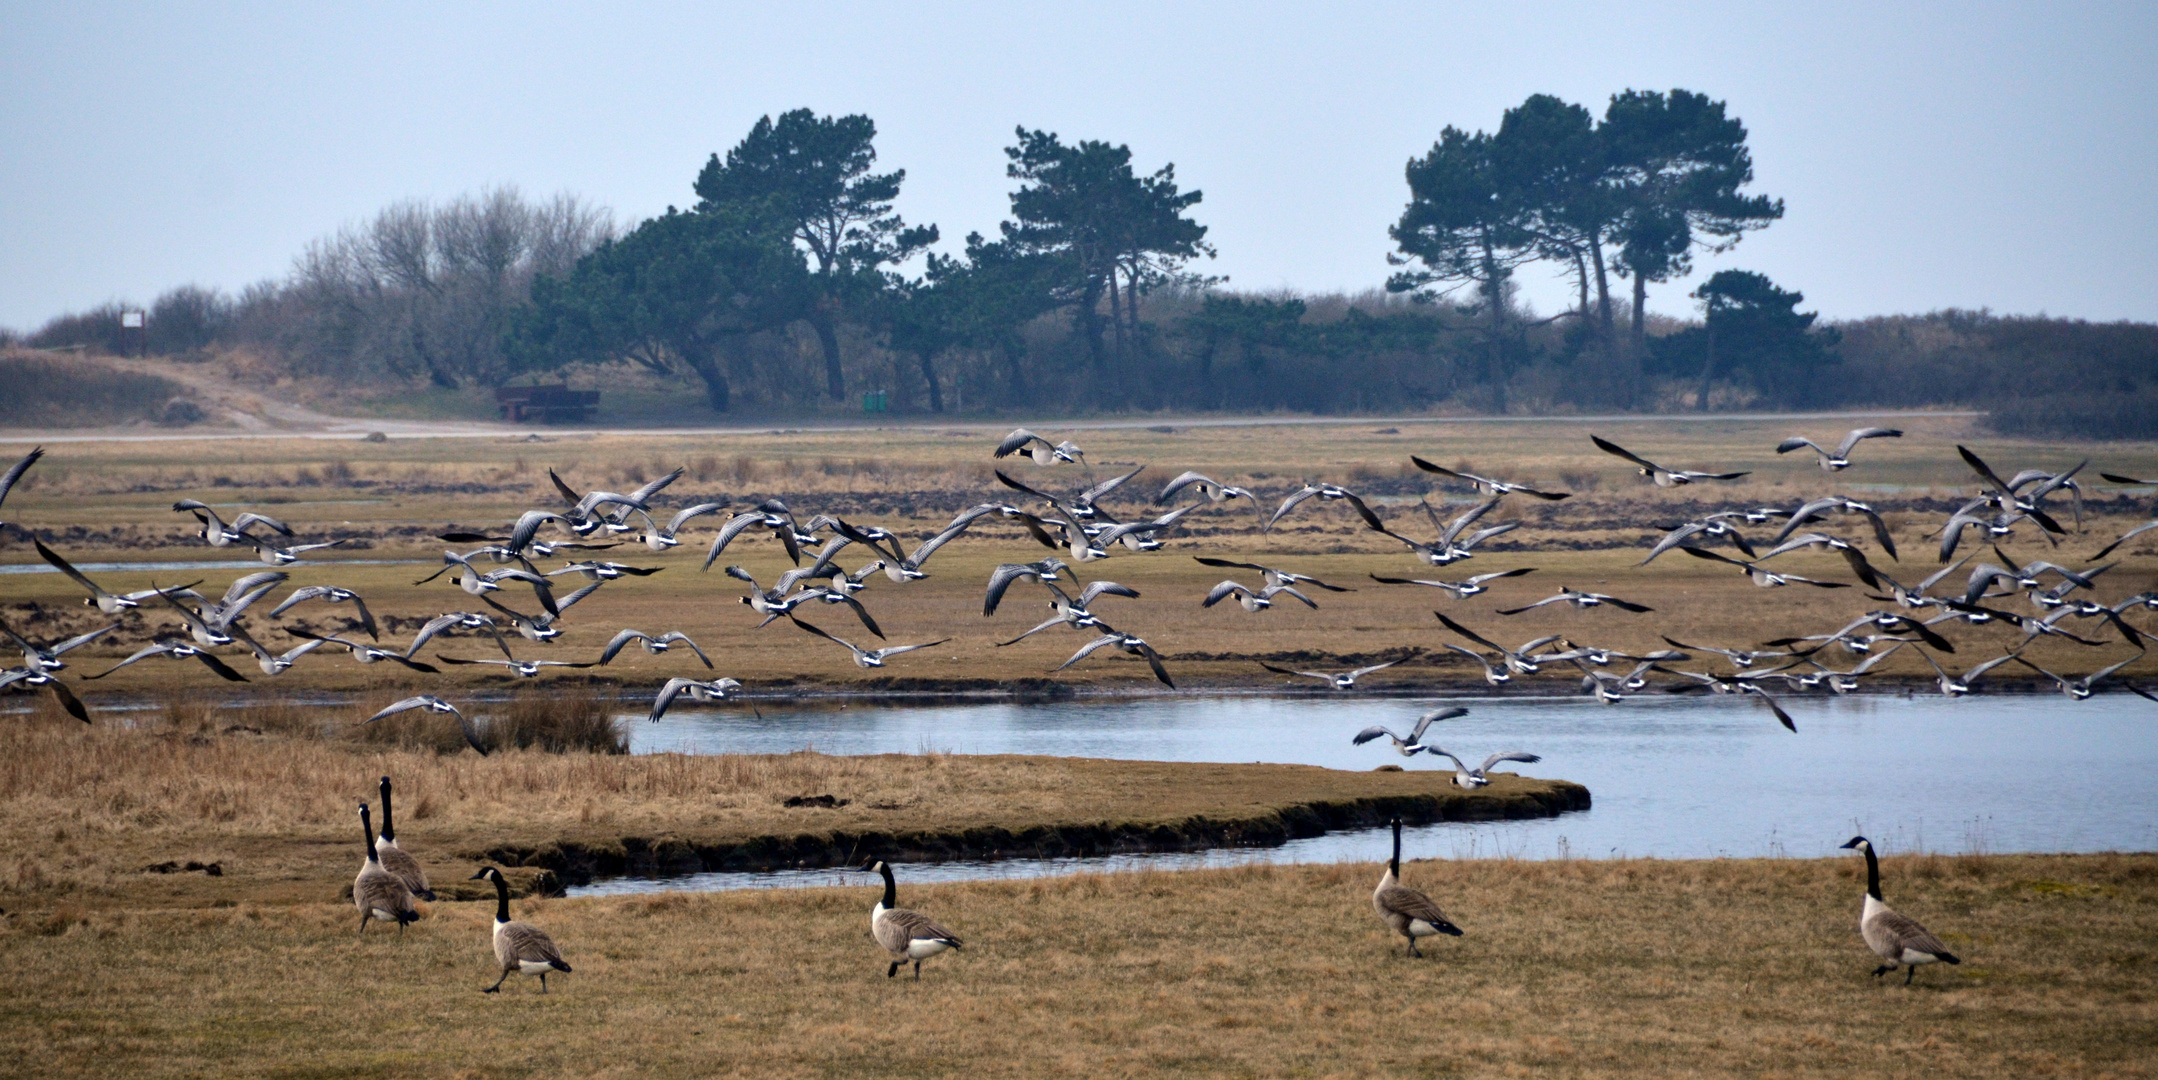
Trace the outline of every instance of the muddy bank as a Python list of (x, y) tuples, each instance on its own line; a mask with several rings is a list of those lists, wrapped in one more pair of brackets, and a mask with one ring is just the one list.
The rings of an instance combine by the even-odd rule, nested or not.
[[(954, 830), (840, 830), (784, 836), (726, 837), (671, 834), (498, 845), (462, 854), (471, 859), (550, 872), (534, 882), (588, 883), (595, 878), (627, 875), (664, 877), (715, 871), (733, 872), (850, 866), (870, 857), (910, 862), (1089, 857), (1122, 854), (1180, 852), (1226, 847), (1272, 847), (1334, 831), (1374, 828), (1398, 816), (1409, 824), (1542, 818), (1591, 808), (1589, 789), (1569, 781), (1502, 777), (1486, 788), (1299, 802), (1243, 816), (1195, 816), (1172, 822), (1106, 822), (1032, 825), (1021, 827), (980, 826)], [(835, 805), (811, 796), (803, 805)]]

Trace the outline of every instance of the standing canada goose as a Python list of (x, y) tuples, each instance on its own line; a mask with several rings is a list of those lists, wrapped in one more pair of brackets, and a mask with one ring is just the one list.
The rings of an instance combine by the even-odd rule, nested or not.
[(1886, 961), (1871, 973), (1877, 978), (1896, 969), (1898, 965), (1907, 966), (1906, 986), (1910, 984), (1919, 965), (1937, 962), (1960, 965), (1960, 958), (1949, 952), (1940, 940), (1915, 921), (1889, 908), (1882, 900), (1877, 856), (1871, 843), (1864, 836), (1855, 836), (1840, 847), (1862, 851), (1867, 861), (1868, 881), (1860, 922), (1861, 935), (1867, 946)]
[(633, 629), (624, 629), (614, 636), (606, 647), (597, 663), (603, 666), (608, 663), (628, 644), (633, 641), (640, 642), (647, 653), (657, 655), (669, 651), (672, 645), (679, 643), (689, 648), (709, 670), (714, 666), (702, 649), (685, 634), (678, 630), (655, 636)]
[(405, 926), (418, 918), (412, 894), (398, 877), (383, 867), (377, 852), (377, 838), (372, 828), (367, 803), (359, 802), (359, 815), (363, 828), (363, 839), (366, 847), (365, 860), (354, 882), (353, 899), (361, 917), (359, 931), (363, 935), (370, 920), (392, 921), (397, 923), (401, 935)]
[(1629, 612), (1640, 613), (1652, 612), (1652, 608), (1607, 595), (1574, 590), (1562, 586), (1559, 594), (1516, 608), (1497, 610), (1496, 614), (1510, 616), (1555, 603), (1570, 603), (1578, 609), (1609, 605)]
[(1832, 453), (1808, 439), (1801, 437), (1787, 438), (1777, 445), (1776, 452), (1781, 454), (1804, 447), (1810, 448), (1817, 454), (1819, 467), (1826, 472), (1837, 472), (1849, 466), (1849, 456), (1854, 447), (1862, 440), (1881, 437), (1900, 438), (1904, 432), (1896, 429), (1876, 427), (1852, 429)]
[(0, 633), (4, 633), (22, 651), (26, 665), (38, 671), (53, 672), (63, 670), (67, 664), (60, 658), (64, 654), (90, 642), (119, 627), (119, 622), (57, 643), (48, 647), (41, 647), (23, 638), (4, 624), (0, 624)]
[(1416, 656), (1416, 649), (1409, 654), (1389, 661), (1342, 672), (1327, 672), (1294, 670), (1277, 667), (1264, 661), (1257, 661), (1264, 668), (1273, 673), (1318, 679), (1332, 690), (1352, 690), (1358, 679), (1362, 676), (1400, 664)]
[(287, 525), (275, 519), (255, 513), (242, 513), (229, 525), (222, 521), (214, 509), (196, 499), (184, 499), (175, 503), (172, 509), (176, 512), (191, 512), (202, 526), (196, 533), (213, 547), (222, 547), (244, 543), (256, 543), (260, 540), (246, 531), (259, 523), (286, 537), (291, 537), (294, 533)]
[(1488, 771), (1499, 763), (1509, 761), (1528, 763), (1535, 763), (1542, 760), (1539, 755), (1520, 752), (1493, 753), (1478, 767), (1470, 769), (1456, 756), (1436, 746), (1424, 746), (1424, 752), (1436, 756), (1443, 756), (1454, 762), (1457, 767), (1452, 782), (1457, 786), (1469, 789), (1480, 788), (1489, 784)]
[(1472, 557), (1475, 548), (1484, 541), (1519, 528), (1520, 521), (1508, 522), (1480, 530), (1463, 538), (1462, 533), (1466, 528), (1498, 505), (1503, 496), (1494, 496), (1447, 523), (1441, 524), (1436, 512), (1428, 503), (1420, 500), (1419, 505), (1439, 537), (1435, 542), (1426, 544), (1380, 526), (1373, 526), (1379, 531), (1405, 544), (1419, 557), (1435, 567)]
[(401, 849), (396, 838), (393, 821), (391, 777), (383, 776), (378, 784), (383, 806), (383, 820), (375, 842), (376, 854), (384, 869), (396, 877), (414, 897), (431, 902), (437, 899), (429, 885), (426, 873), (414, 857)]
[(571, 973), (573, 969), (562, 958), (557, 946), (545, 932), (527, 923), (510, 919), (508, 885), (502, 874), (494, 867), (484, 867), (469, 880), (492, 880), (497, 892), (498, 904), (491, 935), (493, 949), (499, 965), (500, 977), (495, 984), (483, 989), (482, 993), (497, 993), (509, 974), (537, 975), (540, 979), (543, 994), (548, 993), (546, 978), (550, 972)]
[(122, 668), (149, 657), (163, 655), (177, 659), (196, 658), (226, 681), (246, 682), (250, 681), (214, 655), (187, 641), (160, 638), (100, 673), (83, 677), (85, 681), (101, 679)]
[(0, 478), (0, 504), (4, 504), (6, 498), (16, 484), (28, 470), (32, 466), (44, 456), (45, 450), (40, 446), (35, 448), (16, 463)]
[(1714, 473), (1691, 470), (1675, 470), (1658, 465), (1600, 437), (1592, 435), (1592, 442), (1602, 451), (1635, 463), (1641, 476), (1650, 478), (1658, 487), (1670, 487), (1689, 484), (1703, 480), (1734, 480), (1750, 474), (1746, 472)]
[(1408, 955), (1422, 957), (1415, 942), (1418, 937), (1439, 934), (1459, 937), (1464, 933), (1422, 892), (1400, 884), (1399, 878), (1402, 820), (1398, 817), (1391, 820), (1392, 852), (1385, 871), (1373, 893), (1372, 902), (1374, 910), (1386, 925), (1406, 938)]
[(450, 714), (456, 718), (461, 732), (470, 747), (483, 756), (490, 753), (482, 743), (474, 723), (452, 704), (434, 695), (419, 695), (393, 703), (366, 719), (362, 724), (370, 724), (385, 717), (417, 709)]
[(56, 677), (48, 672), (32, 666), (9, 668), (0, 672), (0, 688), (27, 688), (42, 687), (52, 692), (67, 714), (87, 724), (91, 722), (86, 709), (74, 693)]
[(84, 601), (85, 605), (95, 606), (105, 615), (118, 615), (129, 609), (139, 608), (143, 600), (162, 595), (202, 599), (192, 589), (192, 585), (162, 590), (154, 588), (123, 594), (108, 593), (62, 557), (33, 536), (34, 548), (43, 560), (90, 592), (91, 596)]
[(865, 669), (882, 667), (887, 659), (900, 654), (936, 646), (949, 642), (949, 638), (926, 643), (884, 647), (873, 650), (864, 650), (832, 635), (811, 624), (801, 621), (790, 614), (789, 618), (798, 628), (846, 647), (852, 652), (855, 664)]
[(695, 701), (707, 703), (726, 699), (731, 691), (740, 689), (742, 683), (732, 678), (703, 681), (677, 677), (669, 679), (656, 696), (647, 718), (651, 722), (656, 722), (662, 718), (678, 697), (686, 696)]
[(362, 627), (374, 640), (379, 641), (379, 632), (377, 624), (362, 598), (356, 592), (336, 586), (318, 585), (297, 588), (282, 602), (268, 613), (274, 618), (298, 604), (317, 599), (332, 603), (353, 603)]
[(1024, 428), (1018, 428), (1006, 435), (993, 452), (992, 456), (999, 459), (1018, 453), (1031, 457), (1036, 465), (1047, 466), (1062, 462), (1074, 462), (1084, 464), (1084, 452), (1068, 440), (1053, 444), (1046, 439)]
[(1452, 594), (1459, 600), (1488, 591), (1488, 587), (1484, 583), (1493, 580), (1520, 576), (1535, 572), (1535, 568), (1517, 568), (1507, 571), (1474, 575), (1460, 582), (1418, 579), (1404, 579), (1384, 577), (1374, 574), (1368, 575), (1375, 581), (1386, 584), (1422, 585), (1442, 589)]
[(1306, 501), (1316, 496), (1322, 500), (1342, 500), (1348, 502), (1362, 520), (1372, 529), (1385, 532), (1384, 524), (1357, 494), (1343, 487), (1328, 483), (1308, 484), (1287, 496), (1264, 525), (1262, 531), (1269, 531), (1285, 515)]
[(886, 862), (877, 860), (861, 868), (881, 874), (884, 886), (883, 898), (873, 907), (871, 926), (874, 939), (893, 958), (886, 977), (893, 978), (904, 964), (912, 963), (916, 982), (920, 979), (921, 961), (946, 951), (960, 949), (964, 943), (950, 932), (926, 916), (914, 911), (896, 907), (896, 885), (892, 870)]
[(1543, 500), (1552, 501), (1562, 500), (1570, 497), (1571, 493), (1542, 491), (1523, 485), (1447, 469), (1413, 455), (1410, 460), (1420, 470), (1470, 482), (1475, 490), (1488, 492), (1494, 495), (1518, 493)]
[(1428, 711), (1419, 716), (1406, 737), (1396, 733), (1386, 726), (1369, 726), (1352, 738), (1352, 745), (1360, 745), (1383, 736), (1390, 739), (1398, 752), (1405, 757), (1412, 757), (1416, 754), (1428, 750), (1421, 741), (1427, 729), (1434, 723), (1461, 717), (1468, 714), (1468, 708), (1454, 706)]
[(1208, 566), (1222, 568), (1237, 568), (1255, 570), (1263, 573), (1267, 586), (1309, 584), (1328, 591), (1339, 592), (1356, 591), (1349, 588), (1332, 585), (1310, 576), (1252, 563), (1208, 557), (1194, 556), (1195, 561)]

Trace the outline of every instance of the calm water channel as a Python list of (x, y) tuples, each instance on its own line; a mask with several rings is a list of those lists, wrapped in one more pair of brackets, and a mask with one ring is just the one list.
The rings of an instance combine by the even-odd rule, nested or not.
[[(1501, 767), (1586, 784), (1595, 808), (1538, 821), (1438, 824), (1410, 831), (1404, 843), (1412, 856), (1458, 858), (1821, 856), (1858, 831), (1894, 852), (2158, 850), (2158, 704), (2117, 692), (2076, 704), (2056, 695), (1790, 697), (1783, 700), (1801, 729), (1789, 734), (1755, 701), (1640, 696), (1609, 708), (1575, 698), (1446, 699), (1472, 708), (1469, 716), (1434, 727), (1427, 739), (1476, 764), (1492, 752), (1521, 750), (1544, 755), (1540, 764)], [(1220, 697), (917, 706), (774, 707), (677, 710), (660, 724), (633, 723), (633, 752), (1011, 753), (1198, 762), (1284, 762), (1355, 770), (1404, 761), (1383, 742), (1354, 748), (1349, 736), (1373, 722), (1404, 730), (1432, 700), (1343, 695), (1337, 698)], [(909, 867), (917, 880), (1017, 877), (1091, 870), (1370, 860), (1384, 857), (1383, 834), (1349, 831), (1268, 848), (1086, 859), (1020, 860)], [(581, 895), (665, 888), (723, 888), (860, 883), (861, 876), (816, 870), (602, 881), (571, 890)], [(1420, 756), (1405, 767), (1428, 770), (1432, 759)]]

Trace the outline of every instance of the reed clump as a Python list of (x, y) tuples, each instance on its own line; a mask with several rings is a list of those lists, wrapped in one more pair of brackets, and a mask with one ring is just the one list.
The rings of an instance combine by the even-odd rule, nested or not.
[(489, 713), (480, 725), (483, 743), (492, 751), (505, 748), (532, 749), (552, 753), (580, 752), (619, 755), (629, 753), (629, 733), (615, 714), (616, 698), (584, 688), (546, 693), (521, 695)]

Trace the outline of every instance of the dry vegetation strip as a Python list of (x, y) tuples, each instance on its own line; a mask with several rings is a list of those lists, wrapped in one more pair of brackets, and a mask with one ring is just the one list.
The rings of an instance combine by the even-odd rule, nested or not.
[[(1306, 820), (1299, 808), (1410, 804), (1407, 818), (1534, 816), (1573, 785), (1504, 775), (1474, 795), (1453, 789), (1439, 772), (1351, 772), (1296, 765), (1233, 765), (939, 754), (842, 757), (819, 754), (626, 756), (503, 751), (488, 757), (150, 724), (141, 729), (84, 726), (63, 717), (0, 726), (0, 908), (147, 907), (248, 902), (306, 902), (335, 897), (358, 866), (356, 803), (373, 797), (378, 776), (395, 777), (398, 836), (439, 881), (472, 871), (473, 859), (505, 849), (542, 862), (562, 861), (561, 848), (613, 858), (633, 839), (637, 851), (716, 850), (758, 841), (846, 836), (846, 847), (916, 850), (1037, 830), (1214, 831), (1266, 840)], [(145, 866), (218, 863), (221, 875), (145, 872)], [(846, 802), (837, 807), (785, 806), (788, 797), (823, 795)]]
[(1367, 906), (1377, 864), (1077, 876), (1024, 882), (902, 887), (902, 901), (934, 913), (967, 940), (966, 949), (928, 963), (921, 984), (888, 980), (866, 926), (877, 891), (862, 874), (845, 888), (517, 902), (516, 914), (550, 930), (576, 970), (544, 998), (523, 978), (492, 998), (476, 992), (494, 979), (484, 904), (441, 904), (401, 940), (377, 927), (356, 938), (351, 908), (332, 905), (24, 914), (0, 920), (0, 1074), (42, 1076), (238, 1076), (577, 1077), (1684, 1075), (2009, 1077), (2154, 1075), (2158, 1004), (2158, 856), (1888, 858), (1888, 898), (1940, 932), (1966, 963), (1922, 971), (1914, 989), (1875, 980), (1855, 926), (1864, 877), (1857, 861), (1412, 862), (1404, 871), (1468, 930), (1409, 960)]

